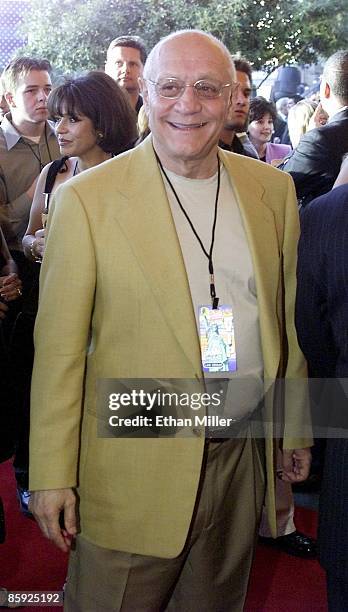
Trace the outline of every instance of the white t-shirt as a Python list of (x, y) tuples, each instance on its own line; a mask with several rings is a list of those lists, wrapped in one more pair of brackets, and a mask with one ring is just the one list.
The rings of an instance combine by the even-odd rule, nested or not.
[[(244, 418), (258, 406), (263, 396), (263, 362), (260, 337), (258, 307), (253, 266), (246, 236), (233, 188), (225, 168), (221, 165), (220, 189), (213, 255), (215, 286), (220, 305), (226, 304), (232, 306), (234, 321), (237, 367), (236, 372), (227, 372), (206, 374), (206, 378), (231, 378), (231, 383), (224, 411), (225, 415), (238, 419)], [(199, 306), (211, 304), (208, 264), (208, 260), (181, 209), (165, 177), (163, 176), (165, 186), (185, 263), (198, 330), (198, 312)], [(177, 175), (166, 169), (165, 170), (207, 252), (209, 252), (211, 241), (217, 183), (217, 174), (207, 179), (191, 179)]]

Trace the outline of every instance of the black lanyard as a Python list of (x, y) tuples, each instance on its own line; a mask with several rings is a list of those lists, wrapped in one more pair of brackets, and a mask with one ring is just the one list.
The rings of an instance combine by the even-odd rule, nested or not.
[[(38, 150), (39, 154), (38, 156), (32, 145), (26, 140), (22, 136), (22, 140), (26, 146), (30, 149), (33, 155), (37, 160), (39, 162), (40, 168), (40, 173), (46, 164), (43, 164), (42, 161), (40, 151), (40, 143), (38, 143)], [(45, 143), (49, 158), (49, 161), (52, 162), (52, 159), (48, 143), (47, 132), (47, 130), (46, 132), (47, 126), (45, 122), (44, 131)]]
[(214, 275), (213, 261), (212, 257), (215, 237), (215, 231), (217, 219), (218, 201), (220, 189), (220, 165), (219, 158), (217, 155), (218, 167), (218, 172), (217, 187), (215, 199), (214, 216), (212, 231), (212, 236), (210, 248), (208, 253), (191, 220), (183, 206), (174, 187), (166, 173), (160, 160), (156, 152), (155, 153), (156, 159), (178, 203), (180, 208), (185, 216), (204, 253), (208, 259), (208, 264), (210, 280), (210, 292), (212, 303), (212, 308), (217, 310), (219, 299), (216, 295)]

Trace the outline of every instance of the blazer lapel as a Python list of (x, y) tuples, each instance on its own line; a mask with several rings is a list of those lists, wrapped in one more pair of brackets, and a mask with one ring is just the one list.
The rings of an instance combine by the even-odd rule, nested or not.
[[(152, 142), (149, 137), (144, 143), (135, 149), (131, 158), (128, 170), (124, 177), (124, 187), (118, 184), (118, 188), (131, 204), (118, 213), (117, 220), (130, 242), (140, 265), (150, 285), (164, 316), (194, 369), (195, 375), (201, 376), (200, 350), (195, 318), (185, 266), (180, 246), (161, 174), (153, 152)], [(132, 180), (132, 176), (139, 177), (135, 184)], [(131, 203), (136, 201), (136, 207)]]

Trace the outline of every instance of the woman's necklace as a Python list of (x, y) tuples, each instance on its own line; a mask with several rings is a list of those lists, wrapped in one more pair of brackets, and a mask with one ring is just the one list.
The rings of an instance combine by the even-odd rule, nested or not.
[[(73, 172), (73, 176), (75, 176), (81, 172), (81, 171), (78, 165), (78, 159), (75, 164)], [(111, 153), (110, 152), (109, 157), (108, 157), (104, 160), (101, 161), (106, 161), (106, 159), (110, 159), (115, 156)], [(99, 161), (95, 163), (97, 164), (92, 164), (95, 165), (99, 165), (100, 161)]]

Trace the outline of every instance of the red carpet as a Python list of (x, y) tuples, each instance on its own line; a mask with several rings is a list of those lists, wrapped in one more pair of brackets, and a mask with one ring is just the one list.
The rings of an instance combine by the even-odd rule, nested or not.
[[(4, 587), (8, 590), (25, 591), (46, 590), (61, 590), (65, 580), (67, 556), (59, 551), (55, 546), (42, 536), (36, 522), (25, 517), (20, 513), (16, 497), (14, 473), (10, 462), (0, 464), (0, 495), (4, 503), (6, 526), (6, 539), (4, 544), (0, 545), (0, 587)], [(56, 607), (25, 607), (20, 609), (39, 612), (43, 610), (60, 610)]]
[[(314, 560), (303, 560), (278, 551), (270, 547), (259, 545), (257, 549), (250, 581), (249, 590), (244, 612), (327, 612), (325, 574), (318, 562)], [(313, 537), (316, 537), (317, 521), (317, 512), (302, 508), (296, 508), (295, 521), (297, 529)]]
[[(33, 590), (61, 590), (66, 574), (66, 556), (58, 550), (42, 536), (35, 522), (24, 517), (20, 514), (15, 494), (15, 483), (11, 463), (0, 464), (0, 494), (4, 503), (6, 517), (7, 537), (5, 543), (0, 546), (0, 587), (20, 591)], [(317, 561), (306, 561), (291, 557), (267, 547), (259, 546), (256, 554), (245, 612), (327, 612), (324, 574)], [(297, 527), (309, 535), (315, 535), (316, 525), (316, 512), (299, 508), (296, 519)], [(31, 612), (46, 610), (58, 611), (58, 607), (25, 607), (20, 610)]]

